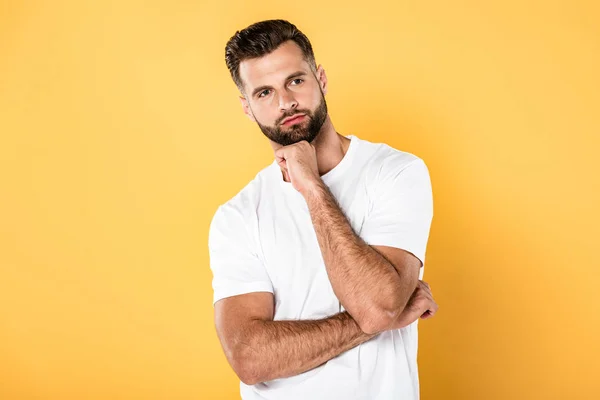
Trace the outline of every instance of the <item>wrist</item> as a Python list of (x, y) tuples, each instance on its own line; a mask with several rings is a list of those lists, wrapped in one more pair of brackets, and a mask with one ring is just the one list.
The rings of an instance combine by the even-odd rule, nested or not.
[(324, 183), (320, 178), (318, 178), (313, 180), (306, 184), (304, 188), (301, 193), (307, 202), (311, 199), (319, 198), (326, 192), (327, 188)]

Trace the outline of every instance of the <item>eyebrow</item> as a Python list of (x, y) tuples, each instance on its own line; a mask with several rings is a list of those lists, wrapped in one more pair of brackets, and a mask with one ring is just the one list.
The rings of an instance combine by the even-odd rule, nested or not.
[[(257, 94), (267, 89), (272, 89), (272, 86), (267, 85), (263, 85), (258, 87), (254, 89), (252, 93), (252, 97), (253, 97)], [(307, 73), (303, 71), (298, 71), (289, 75), (285, 80), (286, 81), (290, 80), (290, 79), (306, 75)]]

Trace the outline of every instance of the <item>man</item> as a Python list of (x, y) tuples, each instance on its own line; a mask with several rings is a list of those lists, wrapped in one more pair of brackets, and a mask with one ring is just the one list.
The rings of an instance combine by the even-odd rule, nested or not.
[(433, 211), (431, 187), (427, 165), (418, 156), (335, 131), (326, 106), (327, 79), (322, 65), (317, 67), (310, 41), (294, 25), (281, 19), (255, 23), (231, 37), (226, 47), (226, 63), (241, 94), (241, 104), (246, 115), (258, 125), (273, 147), (275, 159), (235, 196), (217, 209), (210, 226), (209, 248), (213, 282), (216, 329), (227, 359), (239, 377), (242, 399), (419, 399), (419, 384), (417, 366), (417, 321), (432, 316), (438, 308), (426, 283), (420, 280)]

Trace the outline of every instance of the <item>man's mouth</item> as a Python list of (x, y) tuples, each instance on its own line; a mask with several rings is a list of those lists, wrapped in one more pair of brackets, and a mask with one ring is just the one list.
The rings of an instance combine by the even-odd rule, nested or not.
[(306, 116), (307, 115), (301, 114), (294, 117), (283, 122), (283, 125), (293, 125), (291, 124), (302, 122)]

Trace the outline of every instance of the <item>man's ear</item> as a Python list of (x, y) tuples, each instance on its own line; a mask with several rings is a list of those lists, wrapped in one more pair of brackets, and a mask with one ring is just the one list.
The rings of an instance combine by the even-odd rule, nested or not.
[(325, 71), (321, 64), (320, 64), (317, 69), (317, 78), (321, 87), (321, 89), (324, 95), (327, 93), (327, 89), (328, 87), (327, 83), (327, 79)]
[(246, 115), (251, 121), (255, 121), (252, 111), (249, 106), (247, 99), (242, 96), (240, 96), (240, 99), (243, 110)]

